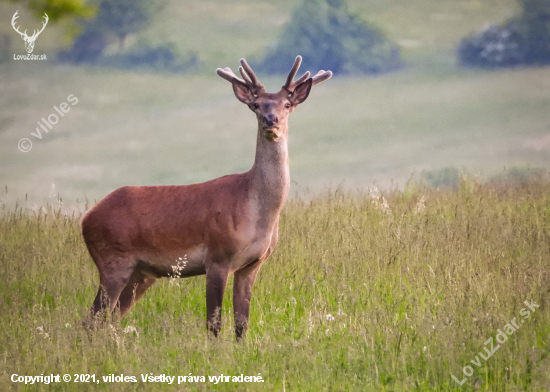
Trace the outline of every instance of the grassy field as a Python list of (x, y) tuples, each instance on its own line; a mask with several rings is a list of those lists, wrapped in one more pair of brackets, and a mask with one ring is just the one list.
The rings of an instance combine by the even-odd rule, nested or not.
[[(482, 185), (464, 178), (456, 190), (412, 189), (381, 194), (377, 191), (352, 195), (339, 191), (328, 191), (308, 203), (295, 198), (285, 208), (282, 218), (280, 245), (260, 273), (253, 295), (250, 332), (245, 342), (235, 343), (232, 331), (231, 294), (226, 295), (221, 336), (216, 340), (207, 338), (205, 327), (204, 277), (158, 282), (117, 327), (85, 332), (79, 325), (94, 297), (98, 282), (97, 273), (83, 245), (76, 216), (65, 216), (52, 209), (45, 213), (5, 210), (0, 214), (0, 272), (4, 278), (0, 290), (0, 389), (27, 391), (113, 390), (256, 391), (546, 391), (550, 390), (550, 301), (550, 205), (548, 199), (550, 180), (547, 175), (536, 180), (510, 185)], [(67, 384), (63, 382), (40, 387), (10, 383), (12, 373), (24, 375), (89, 373), (100, 379), (111, 374), (137, 377), (138, 383)], [(142, 384), (141, 374), (180, 376), (204, 376), (207, 382), (178, 385)], [(264, 383), (208, 383), (208, 376), (231, 375), (262, 376)], [(492, 337), (504, 342), (486, 362), (481, 356)], [(541, 306), (525, 318), (526, 301)], [(473, 368), (471, 377), (463, 376), (466, 365)], [(461, 388), (451, 377), (466, 381)], [(506, 342), (498, 331), (509, 331)], [(520, 328), (509, 330), (514, 321)]]

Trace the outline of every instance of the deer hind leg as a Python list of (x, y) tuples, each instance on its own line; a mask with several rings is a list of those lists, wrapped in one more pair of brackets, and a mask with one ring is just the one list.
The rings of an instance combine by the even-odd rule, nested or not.
[(122, 292), (129, 282), (135, 268), (136, 264), (135, 260), (131, 260), (122, 258), (116, 258), (101, 264), (96, 262), (100, 275), (100, 284), (97, 295), (93, 303), (91, 311), (91, 316), (93, 317), (104, 311), (109, 314), (113, 312), (116, 306)]
[(126, 286), (120, 295), (119, 299), (120, 311), (122, 317), (129, 312), (129, 311), (145, 293), (155, 282), (157, 279), (150, 277), (145, 276), (135, 269), (130, 279)]

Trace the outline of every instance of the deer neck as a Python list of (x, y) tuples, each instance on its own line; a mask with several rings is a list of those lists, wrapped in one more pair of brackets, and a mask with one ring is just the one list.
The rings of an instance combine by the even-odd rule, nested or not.
[(288, 150), (287, 133), (288, 127), (288, 123), (281, 123), (278, 133), (282, 136), (276, 140), (272, 141), (267, 139), (260, 128), (258, 129), (255, 162), (250, 172), (251, 178), (251, 196), (260, 203), (260, 209), (265, 213), (278, 215), (283, 206), (289, 191), (290, 182)]

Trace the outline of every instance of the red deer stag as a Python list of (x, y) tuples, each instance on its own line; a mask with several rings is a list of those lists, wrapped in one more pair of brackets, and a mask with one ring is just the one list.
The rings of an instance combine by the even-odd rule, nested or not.
[[(251, 169), (244, 173), (229, 175), (199, 184), (176, 186), (126, 186), (113, 191), (84, 214), (81, 221), (82, 234), (90, 254), (99, 270), (100, 280), (99, 290), (89, 315), (93, 317), (103, 310), (111, 312), (118, 306), (124, 316), (158, 278), (172, 276), (177, 268), (179, 277), (190, 277), (206, 274), (207, 327), (216, 337), (221, 327), (221, 307), (229, 275), (234, 274), (233, 298), (236, 336), (239, 341), (247, 329), (252, 288), (260, 267), (277, 245), (279, 216), (289, 190), (289, 165), (287, 141), (288, 115), (309, 96), (311, 87), (332, 77), (331, 71), (319, 71), (313, 78), (308, 71), (299, 79), (293, 80), (302, 61), (298, 55), (284, 85), (279, 93), (267, 93), (245, 60), (241, 58), (240, 79), (229, 68), (217, 69), (218, 75), (229, 81), (238, 100), (246, 104), (256, 114), (258, 125), (255, 161)], [(176, 262), (186, 257), (184, 266)]]

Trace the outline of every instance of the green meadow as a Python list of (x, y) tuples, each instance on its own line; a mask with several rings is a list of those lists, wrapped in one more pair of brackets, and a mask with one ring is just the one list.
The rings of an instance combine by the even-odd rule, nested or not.
[[(550, 387), (549, 245), (550, 241), (550, 179), (542, 177), (509, 185), (481, 184), (464, 177), (456, 190), (418, 188), (382, 193), (374, 189), (361, 195), (329, 190), (310, 201), (294, 198), (286, 207), (282, 216), (280, 245), (262, 268), (255, 286), (251, 310), (251, 326), (246, 340), (236, 344), (232, 328), (231, 282), (227, 291), (222, 315), (224, 326), (218, 339), (207, 338), (205, 324), (204, 277), (158, 281), (119, 324), (88, 332), (79, 326), (94, 298), (98, 282), (97, 272), (81, 239), (77, 216), (67, 216), (54, 208), (39, 213), (5, 210), (0, 217), (0, 269), (4, 282), (0, 287), (1, 370), (0, 390), (93, 391), (97, 390), (262, 391), (547, 391)], [(11, 383), (11, 374), (27, 375), (54, 374), (95, 374), (100, 383), (57, 383), (39, 387)], [(174, 385), (141, 382), (141, 374), (205, 377), (205, 381)], [(262, 376), (264, 383), (209, 382), (207, 377), (224, 375)], [(136, 376), (137, 383), (105, 383), (101, 376)], [(535, 310), (526, 317), (527, 302)]]
[[(213, 340), (206, 335), (205, 277), (159, 281), (124, 319), (90, 332), (80, 327), (96, 294), (99, 278), (81, 237), (78, 220), (85, 208), (122, 185), (187, 184), (249, 169), (254, 159), (256, 121), (252, 113), (234, 97), (230, 84), (215, 74), (216, 67), (237, 67), (239, 58), (258, 59), (276, 40), (298, 1), (168, 1), (149, 28), (127, 41), (173, 42), (180, 53), (197, 53), (201, 65), (195, 73), (175, 75), (56, 64), (55, 52), (68, 46), (68, 24), (49, 25), (37, 41), (35, 54), (48, 53), (48, 61), (9, 61), (0, 64), (0, 269), (0, 391), (157, 391), (550, 391), (550, 231), (549, 176), (543, 171), (524, 168), (550, 168), (550, 73), (548, 68), (523, 68), (495, 71), (464, 69), (456, 63), (455, 49), (462, 36), (511, 17), (519, 8), (513, 0), (396, 0), (348, 1), (349, 8), (381, 29), (400, 46), (406, 66), (399, 72), (368, 78), (355, 75), (336, 77), (314, 88), (308, 100), (291, 115), (289, 132), (291, 197), (281, 215), (280, 244), (260, 272), (252, 298), (251, 325), (246, 341), (234, 342), (230, 283), (225, 299), (221, 337)], [(31, 29), (34, 22), (21, 4), (0, 3), (1, 33), (11, 37), (11, 52), (24, 54), (24, 43), (10, 27), (8, 18), (20, 9), (21, 23)], [(94, 374), (99, 383), (63, 383), (27, 385), (10, 381), (11, 375)], [(79, 100), (49, 132), (35, 138), (37, 124), (72, 94)], [(423, 173), (436, 174), (448, 167), (464, 173), (455, 188), (422, 186)], [(163, 375), (205, 377), (206, 381), (181, 384), (142, 383), (141, 375)], [(261, 376), (264, 382), (208, 382), (208, 376)], [(280, 88), (285, 76), (260, 76), (269, 91)], [(110, 374), (136, 377), (137, 383), (103, 382)], [(31, 139), (33, 149), (24, 153), (17, 148), (20, 138)], [(506, 179), (504, 168), (520, 175)]]
[[(262, 1), (168, 2), (161, 13), (140, 37), (129, 37), (127, 45), (140, 38), (156, 43), (173, 42), (181, 53), (195, 52), (202, 63), (197, 73), (173, 75), (60, 65), (53, 61), (11, 61), (0, 64), (0, 184), (9, 186), (8, 198), (0, 198), (11, 206), (17, 201), (31, 207), (48, 203), (50, 195), (60, 195), (66, 204), (94, 202), (121, 185), (182, 184), (197, 182), (250, 168), (254, 157), (256, 122), (254, 115), (234, 97), (230, 85), (215, 74), (216, 67), (237, 67), (239, 58), (256, 59), (275, 41), (297, 1), (274, 3)], [(401, 186), (413, 175), (453, 167), (475, 175), (490, 176), (509, 166), (550, 167), (550, 122), (547, 111), (550, 106), (550, 73), (547, 68), (518, 69), (493, 72), (460, 68), (453, 52), (461, 37), (514, 14), (517, 7), (513, 1), (422, 1), (413, 3), (397, 0), (367, 2), (349, 1), (349, 8), (380, 28), (400, 45), (405, 63), (403, 71), (369, 78), (356, 76), (336, 77), (317, 87), (290, 120), (290, 155), (293, 194), (323, 190), (328, 184), (356, 191), (376, 182), (380, 187)], [(41, 140), (31, 135), (42, 121), (71, 94), (79, 98), (78, 102)], [(36, 53), (50, 53), (67, 46), (63, 25), (49, 25), (37, 42)], [(260, 78), (270, 91), (280, 88), (285, 76)], [(21, 138), (28, 138), (34, 143), (30, 152), (22, 153), (17, 147)], [(15, 53), (23, 53), (23, 41), (16, 34), (10, 43)], [(0, 4), (3, 15), (10, 15), (18, 9), (15, 5)], [(31, 28), (33, 21), (21, 10), (21, 24)], [(7, 23), (0, 32), (15, 34)]]

